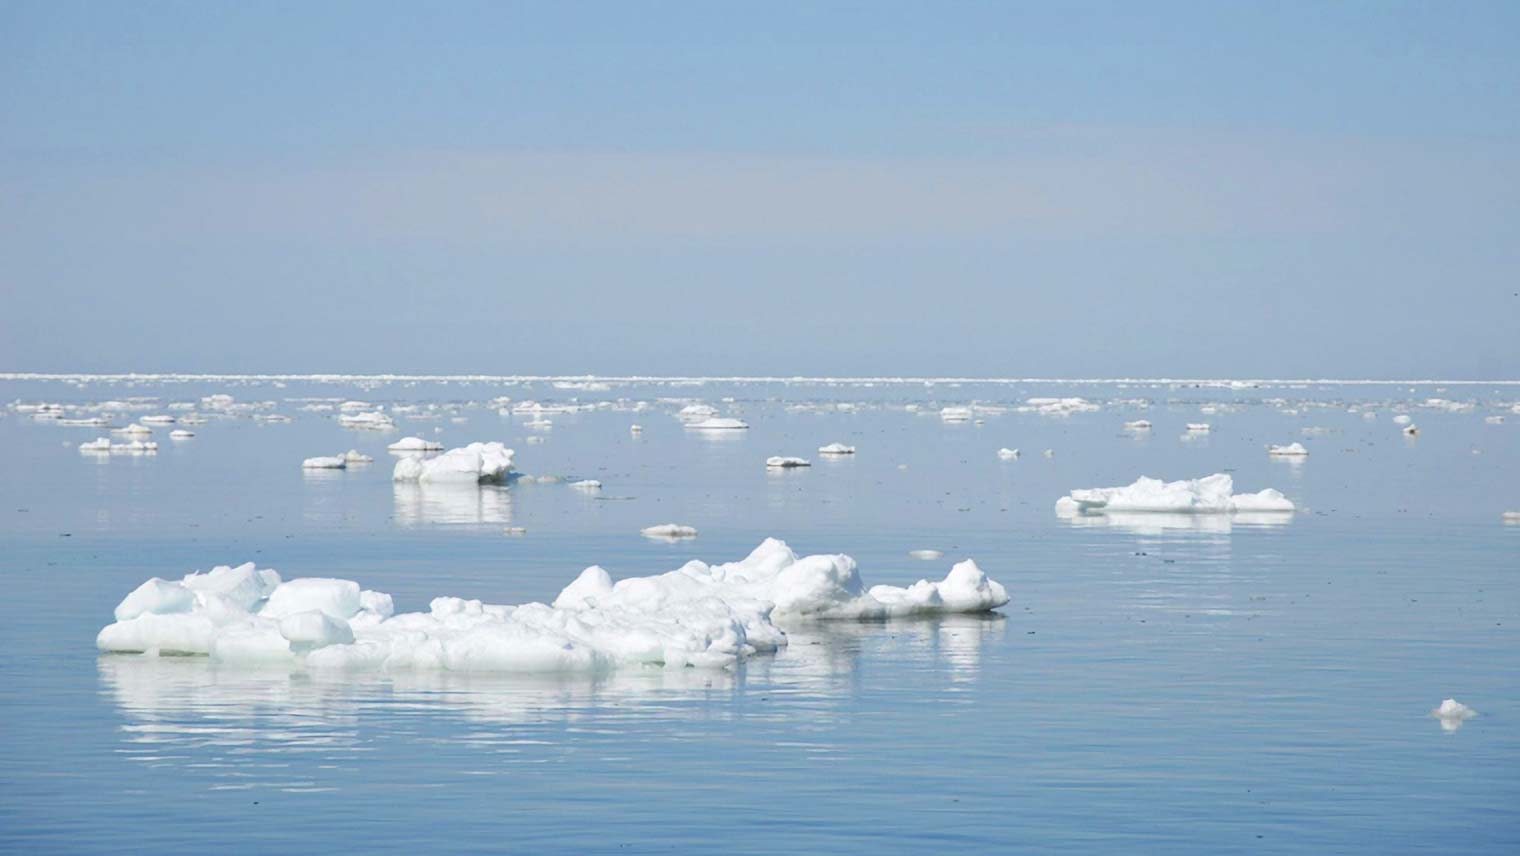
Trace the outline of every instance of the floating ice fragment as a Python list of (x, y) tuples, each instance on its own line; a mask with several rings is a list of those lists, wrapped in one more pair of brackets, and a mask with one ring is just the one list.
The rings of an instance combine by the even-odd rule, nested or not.
[(194, 432), (186, 429), (176, 429), (170, 432), (171, 439), (188, 439), (196, 436)]
[(1408, 424), (1402, 429), (1402, 433), (1407, 436), (1413, 437), (1419, 435), (1420, 429), (1415, 424)]
[(600, 491), (603, 486), (599, 480), (591, 479), (585, 479), (569, 483), (568, 487), (579, 490), (586, 491)]
[(839, 442), (835, 442), (819, 447), (817, 451), (819, 454), (833, 456), (842, 456), (855, 454), (857, 448)]
[(690, 526), (672, 523), (667, 523), (643, 528), (640, 533), (646, 537), (658, 539), (670, 540), (695, 538), (698, 533), (696, 528)]
[(1393, 423), (1400, 425), (1407, 425), (1411, 423), (1412, 419), (1408, 414), (1398, 414), (1393, 419)]
[(386, 450), (394, 452), (418, 452), (441, 451), (445, 448), (442, 443), (413, 436), (408, 436), (389, 444)]
[(301, 466), (306, 469), (343, 469), (347, 467), (347, 462), (343, 456), (318, 456), (305, 459)]
[(1142, 431), (1148, 431), (1152, 429), (1152, 423), (1148, 420), (1141, 419), (1141, 420), (1128, 421), (1123, 424), (1123, 428), (1127, 431), (1141, 432)]
[(373, 458), (356, 450), (351, 449), (342, 456), (346, 463), (351, 464), (367, 464), (373, 462)]
[(1444, 731), (1453, 732), (1460, 728), (1466, 720), (1478, 715), (1478, 712), (1454, 699), (1447, 698), (1436, 708), (1431, 711), (1430, 715), (1438, 719)]
[(970, 407), (958, 406), (948, 406), (941, 409), (940, 414), (940, 418), (946, 422), (960, 422), (969, 421), (973, 416), (973, 412)]
[(1186, 428), (1188, 432), (1197, 433), (1207, 433), (1211, 431), (1211, 427), (1209, 423), (1187, 423)]
[(788, 641), (781, 625), (825, 619), (875, 619), (990, 611), (1008, 602), (1006, 590), (969, 560), (955, 565), (942, 581), (866, 588), (851, 557), (840, 555), (796, 556), (784, 543), (770, 538), (742, 561), (717, 566), (694, 561), (671, 573), (617, 581), (599, 567), (588, 568), (549, 604), (495, 605), (452, 597), (434, 598), (428, 611), (395, 615), (389, 595), (362, 590), (352, 581), (329, 579), (281, 580), (273, 571), (255, 571), (252, 565), (186, 577), (180, 584), (155, 578), (131, 593), (118, 608), (115, 622), (100, 631), (96, 645), (105, 652), (206, 655), (226, 665), (278, 665), (315, 670), (432, 670), (526, 672), (594, 671), (625, 665), (727, 667), (757, 653), (777, 650)]
[(484, 483), (505, 481), (512, 467), (514, 451), (497, 442), (476, 442), (463, 447), (452, 449), (434, 458), (406, 457), (398, 461), (393, 472), (393, 481), (415, 481), (423, 483)]
[(685, 427), (698, 430), (742, 430), (751, 427), (746, 423), (736, 418), (724, 417), (712, 417), (696, 422), (688, 423)]
[(913, 558), (923, 560), (936, 560), (942, 558), (943, 554), (941, 551), (932, 549), (916, 549), (908, 552), (908, 555)]
[(774, 456), (767, 458), (766, 463), (767, 468), (774, 469), (788, 469), (795, 468), (810, 467), (810, 461), (799, 457), (793, 457)]
[(1000, 460), (1008, 461), (1018, 459), (1021, 452), (1017, 449), (1004, 447), (999, 449), (997, 454)]
[(1284, 456), (1288, 457), (1297, 456), (1308, 456), (1308, 451), (1301, 443), (1295, 442), (1285, 446), (1281, 445), (1272, 445), (1268, 446), (1268, 454), (1272, 456)]
[(1055, 508), (1058, 515), (1068, 515), (1118, 512), (1176, 513), (1293, 512), (1295, 505), (1277, 490), (1267, 489), (1254, 494), (1233, 494), (1233, 481), (1230, 475), (1221, 473), (1199, 479), (1168, 482), (1142, 476), (1130, 486), (1074, 490), (1057, 501)]

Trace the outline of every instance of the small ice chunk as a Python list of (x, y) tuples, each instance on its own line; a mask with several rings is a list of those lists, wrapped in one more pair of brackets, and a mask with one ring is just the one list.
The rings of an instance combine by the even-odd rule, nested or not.
[(117, 621), (128, 621), (146, 613), (161, 614), (188, 612), (195, 606), (195, 595), (193, 591), (180, 583), (153, 577), (126, 596), (115, 608), (114, 615)]
[(1123, 428), (1127, 431), (1132, 431), (1137, 432), (1144, 431), (1148, 431), (1152, 429), (1152, 423), (1148, 420), (1141, 419), (1141, 420), (1128, 421), (1123, 424)]
[(908, 551), (908, 555), (913, 558), (923, 560), (936, 560), (943, 557), (942, 551), (931, 549), (917, 549)]
[(345, 462), (349, 464), (367, 464), (373, 462), (373, 457), (362, 453), (356, 450), (351, 449), (342, 456)]
[(140, 421), (147, 424), (172, 424), (177, 420), (174, 416), (166, 414), (157, 414), (141, 417)]
[(1211, 425), (1208, 423), (1187, 423), (1186, 428), (1188, 432), (1197, 433), (1207, 433), (1211, 431)]
[(1402, 425), (1407, 425), (1411, 423), (1412, 419), (1410, 415), (1406, 414), (1398, 414), (1392, 420), (1395, 424)]
[(948, 406), (941, 409), (939, 416), (944, 422), (962, 422), (971, 420), (974, 414), (972, 408), (963, 406)]
[(277, 619), (302, 612), (318, 610), (336, 618), (349, 619), (362, 609), (361, 592), (358, 584), (349, 580), (325, 578), (300, 578), (281, 583), (270, 594), (259, 615)]
[(413, 436), (409, 436), (400, 439), (388, 445), (387, 450), (395, 452), (418, 452), (441, 451), (445, 448), (442, 443)]
[(697, 430), (743, 430), (751, 427), (746, 423), (736, 418), (722, 417), (711, 417), (697, 422), (688, 423), (685, 427)]
[(1420, 429), (1415, 424), (1407, 424), (1402, 430), (1403, 434), (1411, 437), (1419, 435)]
[(1309, 451), (1300, 443), (1294, 442), (1288, 445), (1270, 445), (1268, 448), (1268, 454), (1274, 456), (1307, 456)]
[(593, 492), (602, 490), (603, 485), (599, 480), (591, 479), (584, 479), (568, 483), (568, 487), (579, 490)]
[(308, 469), (343, 469), (347, 467), (347, 462), (343, 456), (318, 456), (305, 459), (302, 464), (303, 468)]
[(186, 429), (180, 428), (171, 431), (169, 436), (173, 439), (185, 439), (192, 438), (196, 436), (194, 432)]
[(839, 442), (835, 442), (817, 448), (818, 453), (822, 455), (837, 456), (852, 455), (856, 453), (856, 448)]
[(697, 529), (690, 526), (672, 523), (651, 526), (641, 529), (641, 534), (646, 537), (661, 539), (684, 539), (695, 538), (698, 533)]
[(638, 424), (632, 424), (629, 429), (631, 434), (638, 434), (643, 431), (643, 427)]
[(810, 467), (810, 461), (799, 457), (793, 457), (774, 456), (767, 458), (766, 463), (767, 468), (776, 469), (786, 469), (806, 467)]
[(1020, 455), (1019, 449), (1003, 447), (999, 449), (997, 455), (1000, 460), (1008, 461), (1017, 459)]

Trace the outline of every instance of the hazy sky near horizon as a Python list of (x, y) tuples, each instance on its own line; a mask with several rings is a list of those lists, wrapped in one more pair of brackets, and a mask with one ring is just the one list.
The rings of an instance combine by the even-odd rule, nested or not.
[(0, 1), (0, 370), (1159, 376), (1520, 377), (1520, 3), (887, 3), (96, 3)]

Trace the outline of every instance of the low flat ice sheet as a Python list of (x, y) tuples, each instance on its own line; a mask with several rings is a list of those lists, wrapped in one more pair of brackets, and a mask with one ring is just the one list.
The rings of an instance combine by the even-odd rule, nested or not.
[(1248, 512), (1293, 512), (1295, 505), (1276, 489), (1266, 489), (1256, 493), (1238, 494), (1233, 493), (1233, 478), (1228, 474), (1221, 473), (1198, 479), (1188, 479), (1169, 482), (1143, 476), (1129, 486), (1073, 490), (1056, 502), (1055, 509), (1060, 516), (1117, 512), (1138, 513), (1179, 513), (1192, 514)]

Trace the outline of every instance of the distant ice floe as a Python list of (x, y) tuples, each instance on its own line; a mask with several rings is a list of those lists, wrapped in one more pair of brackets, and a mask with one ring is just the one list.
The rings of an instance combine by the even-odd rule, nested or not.
[(345, 457), (341, 456), (317, 456), (304, 459), (302, 466), (305, 469), (342, 469), (346, 468), (347, 464)]
[(248, 564), (188, 575), (177, 581), (153, 578), (137, 588), (116, 607), (113, 623), (100, 630), (95, 644), (103, 652), (157, 655), (201, 655), (228, 666), (305, 668), (314, 671), (597, 672), (619, 667), (727, 668), (754, 654), (775, 651), (788, 643), (783, 625), (803, 627), (811, 620), (869, 620), (991, 611), (1009, 602), (1006, 590), (969, 560), (957, 564), (938, 582), (922, 580), (908, 587), (865, 586), (853, 559), (844, 555), (796, 556), (782, 541), (768, 539), (742, 561), (712, 566), (695, 560), (670, 573), (615, 582), (602, 567), (588, 567), (549, 604), (495, 605), (454, 597), (435, 597), (426, 612), (395, 615), (392, 598), (348, 580), (315, 578), (284, 581), (278, 573)]
[(698, 532), (695, 527), (672, 523), (651, 526), (641, 529), (641, 533), (644, 537), (659, 540), (672, 541), (690, 539), (697, 537)]
[(347, 464), (366, 464), (373, 463), (374, 458), (351, 448), (348, 452), (344, 453), (343, 458)]
[(1520, 511), (1504, 511), (1502, 514), (1501, 519), (1508, 523), (1520, 523)]
[(1459, 729), (1465, 721), (1478, 715), (1477, 711), (1466, 705), (1454, 699), (1449, 698), (1442, 701), (1440, 705), (1431, 711), (1430, 715), (1438, 719), (1444, 731), (1453, 732)]
[(567, 486), (573, 489), (590, 492), (602, 491), (603, 485), (601, 481), (593, 479), (584, 479), (570, 482)]
[(406, 457), (398, 461), (393, 472), (393, 480), (398, 482), (441, 483), (466, 483), (471, 484), (505, 482), (512, 467), (514, 451), (497, 442), (475, 442), (463, 447), (451, 449), (441, 455), (432, 458)]
[(140, 417), (140, 421), (145, 424), (154, 425), (172, 424), (176, 421), (176, 417), (166, 414), (158, 414)]
[(1252, 494), (1233, 494), (1233, 481), (1230, 475), (1221, 473), (1198, 479), (1167, 482), (1143, 476), (1129, 486), (1074, 490), (1057, 501), (1055, 508), (1058, 515), (1125, 513), (1221, 514), (1240, 512), (1294, 512), (1295, 505), (1277, 490), (1268, 489)]
[(729, 430), (742, 430), (750, 428), (748, 424), (736, 418), (724, 417), (711, 417), (699, 421), (687, 423), (685, 427), (697, 430), (712, 430), (716, 431)]
[(1393, 423), (1401, 425), (1407, 425), (1411, 423), (1412, 419), (1408, 414), (1398, 414), (1393, 419)]
[(921, 560), (936, 560), (942, 558), (943, 554), (941, 551), (932, 549), (915, 549), (908, 552), (909, 557)]
[(78, 448), (81, 453), (106, 453), (143, 454), (156, 453), (159, 445), (155, 442), (135, 439), (124, 443), (113, 443), (109, 438), (101, 437), (94, 440), (81, 443)]
[(387, 450), (393, 452), (422, 452), (441, 451), (445, 448), (442, 443), (413, 436), (408, 436), (389, 444)]
[(338, 418), (339, 423), (345, 427), (372, 430), (389, 430), (395, 427), (394, 421), (385, 413), (378, 411), (369, 411), (354, 413), (342, 412)]
[(186, 429), (181, 428), (172, 430), (169, 435), (171, 439), (179, 440), (192, 438), (196, 436), (194, 432)]
[(1276, 457), (1301, 457), (1309, 455), (1308, 450), (1300, 443), (1294, 442), (1288, 445), (1269, 445), (1267, 450), (1269, 455)]
[(939, 413), (941, 419), (946, 422), (963, 422), (971, 420), (974, 414), (972, 408), (963, 406), (948, 406), (941, 409)]
[(1406, 436), (1413, 437), (1420, 435), (1420, 430), (1418, 426), (1412, 423), (1404, 426), (1401, 432)]
[(1080, 397), (1067, 397), (1061, 398), (1037, 397), (1026, 399), (1025, 405), (1017, 408), (1020, 412), (1034, 412), (1041, 415), (1054, 416), (1067, 416), (1077, 413), (1094, 412), (1100, 410), (1099, 406)]
[(112, 429), (112, 433), (143, 436), (147, 436), (153, 433), (151, 429), (141, 424), (133, 423), (121, 428)]
[(812, 466), (809, 460), (798, 457), (772, 456), (766, 459), (766, 467), (772, 469), (787, 469), (808, 467)]
[(1132, 432), (1139, 432), (1150, 431), (1152, 428), (1152, 423), (1148, 420), (1140, 419), (1142, 420), (1127, 421), (1123, 423), (1123, 429)]
[(856, 453), (856, 448), (839, 442), (835, 442), (819, 447), (817, 451), (819, 454), (829, 456), (841, 456), (852, 455)]
[(1186, 423), (1186, 430), (1191, 433), (1207, 433), (1211, 432), (1211, 425), (1208, 423)]

